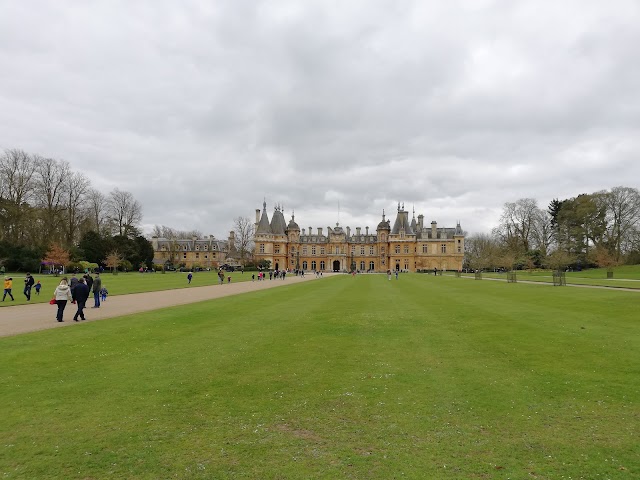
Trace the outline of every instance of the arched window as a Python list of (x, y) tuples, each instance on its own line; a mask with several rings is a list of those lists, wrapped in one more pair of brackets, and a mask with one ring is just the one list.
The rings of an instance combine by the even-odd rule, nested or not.
[(369, 270), (374, 270), (375, 268), (375, 263), (372, 261), (370, 261), (369, 264)]
[(320, 270), (325, 270), (325, 263), (326, 262), (322, 261), (320, 263)]
[(316, 270), (316, 261), (312, 261), (311, 264), (311, 268), (312, 270)]
[(302, 264), (302, 266), (303, 270), (307, 270), (308, 268), (308, 266), (307, 261), (303, 261)]

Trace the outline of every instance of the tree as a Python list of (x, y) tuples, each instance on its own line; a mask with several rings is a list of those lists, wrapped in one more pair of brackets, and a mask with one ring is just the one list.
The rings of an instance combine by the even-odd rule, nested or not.
[(102, 233), (106, 226), (107, 222), (107, 199), (104, 194), (94, 189), (89, 189), (87, 197), (87, 204), (88, 216), (90, 220), (91, 229), (98, 233)]
[(86, 210), (83, 207), (90, 188), (90, 181), (81, 173), (75, 172), (68, 175), (65, 180), (65, 239), (67, 245), (72, 245), (77, 242), (79, 235), (79, 229), (85, 217)]
[(604, 193), (603, 197), (606, 210), (607, 226), (606, 236), (608, 245), (616, 260), (620, 261), (622, 256), (634, 235), (635, 231), (640, 223), (640, 194), (638, 189), (619, 186), (614, 188), (608, 193)]
[(234, 233), (235, 247), (239, 254), (241, 264), (245, 265), (245, 259), (253, 249), (254, 225), (248, 217), (238, 217), (234, 218)]
[(25, 227), (29, 225), (31, 219), (29, 202), (33, 195), (35, 164), (32, 156), (21, 150), (13, 149), (6, 151), (0, 159), (0, 198), (2, 198), (2, 209), (0, 234), (9, 241), (23, 243), (26, 236)]
[(43, 263), (51, 265), (53, 267), (59, 266), (64, 267), (69, 263), (70, 257), (69, 252), (56, 243), (53, 243), (45, 255), (43, 259)]
[(54, 159), (35, 156), (35, 204), (40, 210), (41, 223), (40, 234), (41, 243), (44, 243), (53, 239), (57, 241), (63, 240), (62, 233), (59, 227), (63, 220), (62, 216), (65, 208), (65, 184), (66, 180), (70, 174), (70, 169), (68, 163), (64, 162), (58, 162)]
[(488, 234), (476, 234), (465, 239), (465, 263), (470, 269), (477, 270), (486, 269), (495, 265), (496, 263), (496, 256), (499, 249), (496, 240)]
[(121, 191), (116, 188), (109, 195), (107, 206), (108, 205), (109, 218), (113, 224), (116, 234), (131, 238), (139, 234), (138, 226), (142, 219), (142, 207), (130, 192)]
[(549, 255), (548, 255), (545, 262), (548, 268), (557, 271), (561, 271), (565, 269), (570, 265), (574, 263), (575, 257), (567, 252), (561, 249), (557, 249)]
[(102, 262), (108, 267), (112, 269), (112, 273), (115, 273), (117, 268), (122, 263), (124, 259), (120, 253), (116, 250), (112, 250), (106, 257)]
[(510, 202), (505, 203), (499, 225), (494, 230), (494, 235), (501, 240), (503, 245), (517, 254), (521, 254), (527, 252), (530, 248), (530, 244), (532, 240), (532, 234), (536, 220), (539, 216), (539, 210), (535, 199), (529, 198), (524, 198), (512, 203)]

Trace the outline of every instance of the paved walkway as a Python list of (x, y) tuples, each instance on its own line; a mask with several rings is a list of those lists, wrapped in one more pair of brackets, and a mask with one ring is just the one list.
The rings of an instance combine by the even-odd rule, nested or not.
[[(318, 278), (313, 275), (306, 275), (302, 277), (291, 275), (287, 275), (285, 280), (248, 281), (228, 284), (123, 295), (109, 296), (99, 309), (88, 308), (93, 304), (93, 298), (89, 299), (85, 313), (86, 321), (82, 323), (147, 311), (178, 305), (193, 303), (206, 300), (309, 281), (318, 280), (332, 275), (328, 274)], [(64, 322), (60, 323), (55, 320), (57, 307), (46, 303), (40, 303), (0, 308), (0, 337), (13, 335), (46, 329), (66, 327), (77, 324), (72, 320), (76, 310), (76, 306), (71, 304), (67, 305), (64, 315)]]

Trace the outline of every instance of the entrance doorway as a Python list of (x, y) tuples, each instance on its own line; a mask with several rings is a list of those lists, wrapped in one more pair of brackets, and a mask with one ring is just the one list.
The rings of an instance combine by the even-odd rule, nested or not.
[(400, 270), (400, 264), (398, 263), (396, 263), (395, 270), (398, 271)]
[(276, 262), (275, 265), (275, 270), (278, 271), (279, 269), (279, 263)]
[(335, 260), (333, 263), (333, 271), (336, 272), (340, 270), (340, 262), (339, 260)]

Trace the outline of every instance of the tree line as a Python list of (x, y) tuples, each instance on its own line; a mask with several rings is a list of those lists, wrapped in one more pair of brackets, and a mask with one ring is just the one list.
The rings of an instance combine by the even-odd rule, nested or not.
[(573, 198), (552, 200), (545, 210), (539, 208), (535, 199), (525, 198), (505, 203), (499, 223), (490, 234), (478, 234), (468, 237), (465, 242), (465, 263), (467, 268), (478, 269), (500, 268), (508, 270), (514, 268), (563, 268), (611, 267), (615, 265), (640, 263), (640, 192), (635, 188), (618, 186), (610, 190), (578, 195)]
[[(51, 245), (57, 245), (70, 252), (70, 261), (86, 260), (101, 264), (111, 250), (121, 249), (122, 259), (135, 265), (141, 262), (151, 262), (153, 255), (149, 242), (141, 236), (142, 207), (130, 192), (115, 189), (106, 195), (92, 187), (89, 178), (81, 172), (73, 171), (68, 162), (28, 153), (19, 149), (7, 149), (0, 156), (0, 260), (9, 270), (36, 270)], [(101, 252), (97, 252), (89, 245), (101, 245)], [(142, 240), (147, 241), (148, 246), (142, 245)]]

